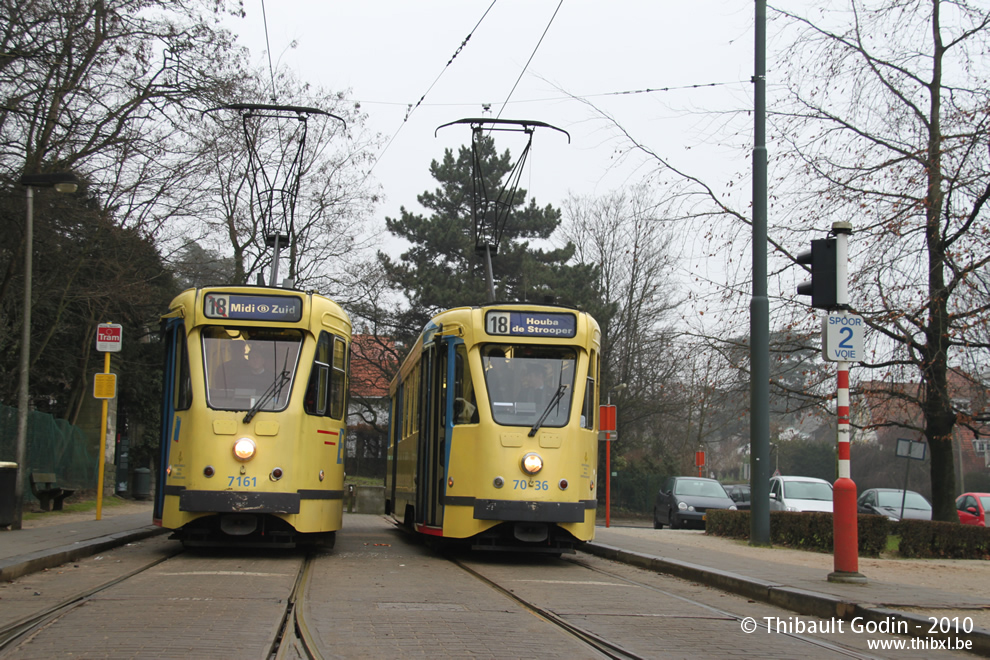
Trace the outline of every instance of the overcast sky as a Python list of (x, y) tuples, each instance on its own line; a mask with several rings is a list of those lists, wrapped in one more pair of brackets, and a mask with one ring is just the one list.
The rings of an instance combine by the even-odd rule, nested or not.
[[(431, 160), (442, 158), (443, 150), (471, 143), (467, 124), (445, 128), (433, 137), (438, 126), (461, 118), (484, 116), (483, 104), (490, 104), (492, 118), (540, 120), (568, 131), (572, 141), (556, 131), (538, 130), (521, 184), (541, 204), (560, 205), (569, 193), (598, 195), (635, 182), (650, 169), (640, 158), (617, 159), (615, 135), (579, 97), (597, 105), (658, 153), (701, 175), (748, 168), (748, 152), (729, 156), (742, 162), (715, 164), (724, 128), (711, 111), (752, 108), (753, 4), (729, 0), (674, 2), (670, 0), (496, 0), (376, 0), (372, 1), (266, 0), (267, 36), (275, 65), (291, 68), (303, 80), (331, 90), (347, 90), (369, 115), (369, 126), (391, 142), (372, 171), (386, 198), (377, 217), (396, 216), (401, 205), (420, 211), (415, 196), (436, 186), (427, 169)], [(247, 18), (230, 21), (230, 27), (251, 50), (255, 64), (267, 66), (265, 27), (261, 0), (244, 0)], [(496, 146), (517, 156), (523, 145), (521, 134), (496, 134)], [(415, 105), (425, 93), (426, 98), (404, 123), (409, 104)], [(306, 99), (277, 99), (283, 104), (305, 104)], [(470, 33), (471, 37), (448, 67), (447, 63)]]

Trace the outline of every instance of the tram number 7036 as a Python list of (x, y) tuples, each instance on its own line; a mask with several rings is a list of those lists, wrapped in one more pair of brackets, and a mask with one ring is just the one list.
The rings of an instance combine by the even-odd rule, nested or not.
[(530, 481), (515, 479), (513, 481), (514, 485), (514, 489), (523, 490), (530, 488), (538, 491), (549, 490), (549, 482), (545, 480), (534, 480)]

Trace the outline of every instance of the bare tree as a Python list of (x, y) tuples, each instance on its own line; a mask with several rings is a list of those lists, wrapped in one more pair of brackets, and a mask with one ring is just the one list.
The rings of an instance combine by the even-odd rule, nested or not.
[[(955, 521), (952, 438), (957, 424), (986, 414), (954, 400), (949, 369), (965, 363), (974, 378), (986, 373), (988, 304), (986, 272), (990, 253), (985, 204), (990, 196), (990, 112), (990, 92), (985, 83), (990, 14), (985, 6), (963, 0), (822, 0), (802, 14), (781, 5), (774, 10), (780, 49), (767, 59), (781, 64), (771, 76), (770, 97), (770, 258), (771, 328), (792, 333), (796, 341), (814, 335), (815, 315), (795, 301), (795, 284), (808, 276), (794, 267), (795, 255), (838, 220), (853, 221), (855, 233), (851, 245), (851, 301), (872, 328), (869, 359), (859, 366), (873, 370), (872, 380), (888, 382), (891, 396), (899, 396), (904, 381), (921, 381), (914, 403), (922, 411), (924, 434), (930, 446), (934, 518)], [(739, 200), (717, 183), (686, 171), (615, 124), (630, 150), (644, 154), (658, 165), (653, 176), (666, 179), (665, 195), (707, 238), (726, 269), (724, 282), (713, 282), (716, 294), (706, 299), (707, 311), (720, 315), (722, 335), (735, 319), (744, 319), (750, 274), (742, 258), (750, 222)], [(827, 369), (817, 366), (806, 386), (806, 393), (827, 405)], [(750, 146), (739, 141), (740, 154)], [(734, 139), (732, 129), (722, 139)]]
[(670, 404), (668, 385), (677, 369), (673, 354), (672, 311), (678, 303), (677, 284), (673, 277), (675, 258), (671, 250), (672, 230), (659, 214), (650, 192), (645, 187), (595, 198), (572, 196), (564, 202), (564, 221), (557, 240), (577, 246), (574, 258), (577, 263), (598, 267), (601, 279), (597, 284), (605, 314), (599, 321), (602, 328), (603, 391), (607, 392), (623, 385), (615, 394), (622, 407), (620, 442), (626, 447), (656, 443), (656, 419)]
[(955, 522), (952, 438), (957, 421), (969, 413), (954, 403), (948, 375), (951, 367), (966, 358), (986, 365), (988, 345), (983, 332), (990, 309), (982, 279), (990, 254), (985, 201), (990, 197), (990, 159), (986, 146), (990, 136), (990, 93), (984, 81), (988, 72), (985, 55), (990, 42), (990, 13), (985, 5), (965, 1), (925, 0), (866, 2), (851, 0), (820, 4), (813, 20), (781, 7), (776, 10), (780, 21), (798, 34), (781, 58), (787, 64), (786, 95), (774, 112), (777, 147), (781, 152), (777, 197), (786, 200), (787, 214), (776, 221), (824, 228), (835, 218), (853, 221), (854, 300), (877, 337), (869, 366), (891, 385), (892, 395), (903, 378), (920, 377), (922, 385), (915, 401), (923, 413), (925, 437), (930, 447), (934, 518)]
[[(282, 255), (288, 267), (284, 272), (300, 287), (314, 288), (330, 295), (348, 297), (356, 266), (364, 250), (371, 247), (377, 237), (369, 229), (369, 217), (378, 198), (377, 188), (366, 178), (376, 138), (364, 129), (365, 115), (342, 94), (308, 87), (283, 70), (276, 78), (278, 98), (294, 99), (290, 105), (311, 107), (344, 118), (346, 124), (317, 113), (305, 120), (306, 135), (298, 171), (301, 187), (293, 205), (289, 241)], [(232, 254), (236, 282), (247, 282), (271, 272), (273, 251), (266, 244), (262, 225), (265, 214), (271, 213), (276, 223), (288, 222), (286, 210), (280, 202), (267, 209), (253, 187), (248, 138), (257, 154), (256, 162), (270, 179), (286, 175), (286, 165), (300, 148), (302, 123), (296, 118), (263, 117), (243, 124), (241, 115), (233, 110), (217, 110), (204, 123), (192, 125), (192, 136), (209, 167), (201, 182), (204, 198), (208, 200), (191, 237), (201, 231), (203, 240), (222, 253)], [(271, 94), (258, 75), (238, 90), (239, 97), (253, 103), (267, 102)]]
[[(169, 223), (188, 211), (192, 154), (185, 147), (174, 128), (221, 96), (244, 74), (231, 35), (217, 26), (227, 3), (217, 0), (100, 0), (82, 3), (66, 0), (3, 0), (0, 34), (0, 178), (11, 199), (3, 208), (4, 235), (21, 239), (0, 245), (0, 345), (5, 356), (15, 356), (15, 338), (21, 323), (20, 282), (25, 251), (23, 224), (23, 189), (15, 183), (22, 173), (73, 171), (84, 184), (82, 193), (56, 202), (51, 195), (39, 195), (35, 212), (34, 323), (39, 340), (32, 343), (32, 391), (37, 405), (71, 418), (87, 381), (91, 340), (96, 322), (111, 317), (137, 329), (155, 315), (172, 284), (152, 241)], [(13, 373), (13, 360), (4, 359), (0, 371)], [(3, 399), (13, 394), (4, 387)]]

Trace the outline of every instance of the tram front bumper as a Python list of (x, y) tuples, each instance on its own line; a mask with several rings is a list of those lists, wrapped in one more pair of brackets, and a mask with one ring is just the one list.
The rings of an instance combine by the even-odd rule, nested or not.
[(597, 504), (595, 500), (576, 502), (552, 502), (476, 499), (474, 503), (474, 518), (480, 520), (516, 521), (531, 522), (566, 523), (575, 523), (584, 522), (586, 509), (594, 509)]

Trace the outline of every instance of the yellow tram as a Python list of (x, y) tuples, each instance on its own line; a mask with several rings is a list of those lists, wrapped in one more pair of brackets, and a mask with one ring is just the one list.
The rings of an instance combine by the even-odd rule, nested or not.
[(559, 553), (594, 537), (597, 484), (598, 407), (601, 335), (597, 322), (588, 314), (566, 307), (492, 303), (485, 306), (455, 308), (434, 316), (402, 364), (391, 384), (391, 417), (386, 484), (386, 512), (408, 528), (435, 538), (468, 540), (474, 548), (513, 549)]
[(331, 544), (341, 524), (343, 497), (343, 446), (346, 430), (349, 344), (352, 330), (349, 317), (337, 303), (317, 294), (287, 289), (247, 286), (188, 289), (173, 300), (162, 324), (165, 353), (160, 460), (154, 513), (155, 523), (171, 530), (186, 546), (236, 544), (290, 547), (309, 540)]

